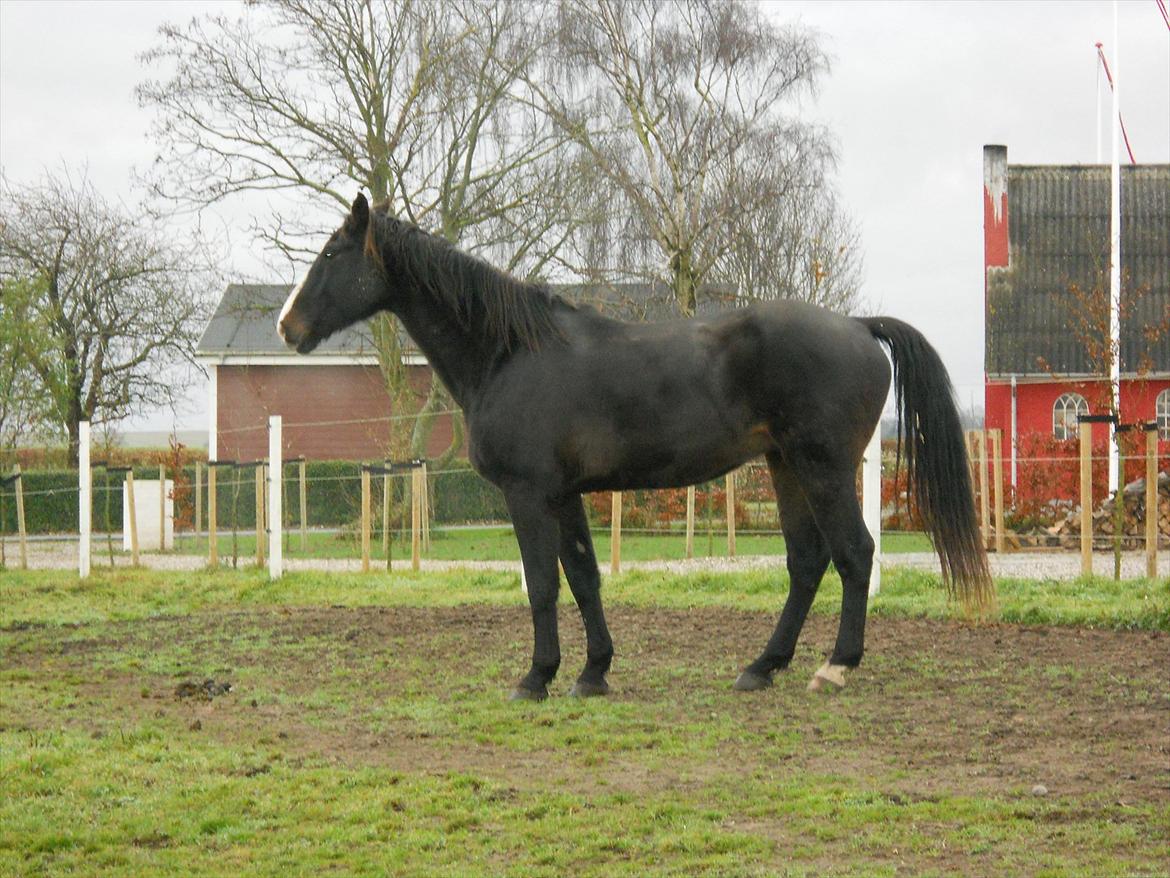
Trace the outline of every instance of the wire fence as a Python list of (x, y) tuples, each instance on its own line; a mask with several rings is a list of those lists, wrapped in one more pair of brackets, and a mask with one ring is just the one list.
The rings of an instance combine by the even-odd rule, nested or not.
[[(171, 551), (207, 555), (213, 563), (263, 563), (273, 533), (278, 533), (282, 555), (323, 559), (361, 556), (365, 565), (425, 554), (433, 557), (499, 560), (518, 558), (502, 494), (461, 462), (438, 470), (421, 462), (281, 461), (276, 479), (267, 461), (168, 461), (96, 462), (89, 480), (91, 536), (109, 564), (138, 552)], [(997, 431), (972, 431), (966, 434), (976, 508), (986, 547), (1001, 553), (1039, 548), (1104, 550), (1113, 546), (1115, 530), (1124, 549), (1155, 551), (1170, 546), (1170, 446), (1151, 429), (1134, 430), (1123, 445), (1121, 504), (1108, 500), (1108, 445), (1090, 431), (1077, 442), (1055, 442), (1045, 437), (1026, 437), (1007, 447)], [(586, 495), (585, 501), (598, 558), (619, 558), (624, 541), (637, 555), (676, 558), (723, 554), (777, 554), (783, 552), (779, 515), (767, 465), (755, 460), (717, 481), (688, 488)], [(18, 545), (22, 564), (28, 540), (47, 536), (79, 538), (81, 490), (77, 471), (21, 473), (18, 468), (0, 476), (0, 566), (9, 562), (9, 547)], [(883, 538), (925, 548), (923, 528), (897, 461), (896, 442), (886, 441), (881, 450), (881, 530)], [(280, 522), (270, 521), (273, 484), (279, 492)], [(130, 504), (134, 509), (136, 541), (129, 532)]]

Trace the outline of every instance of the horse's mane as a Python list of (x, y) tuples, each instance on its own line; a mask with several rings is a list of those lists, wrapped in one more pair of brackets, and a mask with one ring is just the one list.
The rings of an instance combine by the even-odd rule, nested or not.
[(380, 260), (384, 270), (391, 274), (401, 274), (444, 306), (464, 329), (480, 331), (510, 351), (520, 348), (536, 350), (549, 341), (560, 341), (564, 337), (552, 318), (555, 307), (573, 307), (550, 291), (546, 284), (522, 281), (461, 250), (442, 237), (428, 233), (412, 223), (390, 216), (386, 204), (378, 204), (371, 213), (366, 242), (366, 251)]

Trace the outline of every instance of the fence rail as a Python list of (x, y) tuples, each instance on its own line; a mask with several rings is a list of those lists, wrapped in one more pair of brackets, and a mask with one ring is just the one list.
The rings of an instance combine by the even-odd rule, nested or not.
[[(332, 528), (354, 533), (363, 571), (375, 557), (373, 531), (380, 527), (381, 554), (390, 568), (395, 545), (409, 542), (412, 569), (430, 550), (431, 535), (457, 523), (507, 520), (502, 495), (465, 467), (430, 468), (425, 461), (378, 461), (364, 464), (281, 459), (280, 419), (269, 422), (269, 458), (261, 460), (195, 462), (182, 467), (151, 464), (120, 466), (93, 460), (88, 472), (22, 473), (19, 467), (0, 479), (0, 566), (7, 563), (7, 542), (12, 534), (19, 538), (21, 566), (27, 566), (28, 532), (73, 530), (79, 537), (79, 572), (85, 572), (95, 523), (113, 563), (115, 522), (121, 520), (132, 563), (139, 562), (139, 523), (154, 512), (135, 507), (134, 480), (168, 485), (159, 498), (160, 540), (173, 520), (175, 533), (187, 541), (206, 534), (208, 564), (219, 565), (223, 537), (231, 533), (231, 563), (239, 564), (241, 533), (255, 531), (255, 563), (279, 577), (285, 555), (309, 552), (309, 531)], [(757, 460), (713, 483), (683, 489), (592, 495), (587, 504), (595, 535), (610, 540), (610, 570), (621, 570), (623, 536), (672, 536), (684, 541), (683, 557), (694, 558), (696, 533), (704, 520), (709, 554), (717, 531), (727, 556), (737, 555), (740, 538), (781, 534), (768, 469)], [(1104, 514), (1094, 506), (1108, 454), (1100, 442), (1095, 447), (1086, 423), (1074, 458), (1047, 453), (1028, 455), (1005, 447), (1000, 430), (969, 431), (966, 435), (981, 533), (987, 549), (1006, 553), (1020, 548), (1024, 485), (1007, 483), (1005, 463), (1045, 465), (1050, 487), (1062, 489), (1044, 501), (1047, 508), (1070, 512), (1057, 524), (1062, 542), (1079, 541), (1084, 572), (1090, 572), (1095, 527)], [(1140, 471), (1146, 481), (1142, 498), (1127, 493), (1122, 499), (1139, 514), (1126, 520), (1125, 545), (1145, 549), (1148, 576), (1156, 576), (1159, 533), (1170, 534), (1170, 514), (1159, 524), (1159, 502), (1166, 506), (1170, 483), (1159, 500), (1159, 440), (1152, 425), (1143, 425), (1129, 451), (1123, 458), (1124, 472)], [(867, 520), (879, 543), (882, 529), (921, 531), (901, 473), (895, 473), (892, 443), (884, 451), (874, 437), (858, 484)], [(165, 505), (168, 497), (175, 507), (172, 520)], [(375, 500), (375, 481), (381, 478), (381, 495)], [(299, 550), (289, 540), (299, 532)]]

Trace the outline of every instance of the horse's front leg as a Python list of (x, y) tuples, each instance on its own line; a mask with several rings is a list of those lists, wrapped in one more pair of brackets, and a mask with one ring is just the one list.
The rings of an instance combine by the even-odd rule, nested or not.
[(600, 594), (600, 576), (582, 498), (577, 494), (565, 501), (559, 512), (560, 526), (559, 555), (585, 627), (587, 642), (587, 658), (585, 666), (570, 694), (574, 696), (592, 696), (609, 694), (609, 687), (605, 677), (613, 658), (613, 646), (604, 616)]
[(528, 489), (511, 489), (504, 493), (521, 553), (534, 626), (534, 647), (531, 668), (513, 692), (512, 699), (541, 700), (548, 696), (548, 685), (556, 675), (560, 662), (560, 653), (557, 626), (557, 604), (559, 577), (557, 568), (558, 522), (546, 498), (538, 492)]

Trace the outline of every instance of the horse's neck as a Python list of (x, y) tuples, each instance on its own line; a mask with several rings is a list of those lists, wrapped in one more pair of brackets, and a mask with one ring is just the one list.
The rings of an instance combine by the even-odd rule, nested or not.
[(406, 329), (460, 406), (466, 407), (482, 377), (488, 372), (494, 353), (483, 332), (477, 332), (475, 326), (466, 329), (450, 308), (425, 290), (412, 284), (403, 307), (397, 310), (397, 315)]

